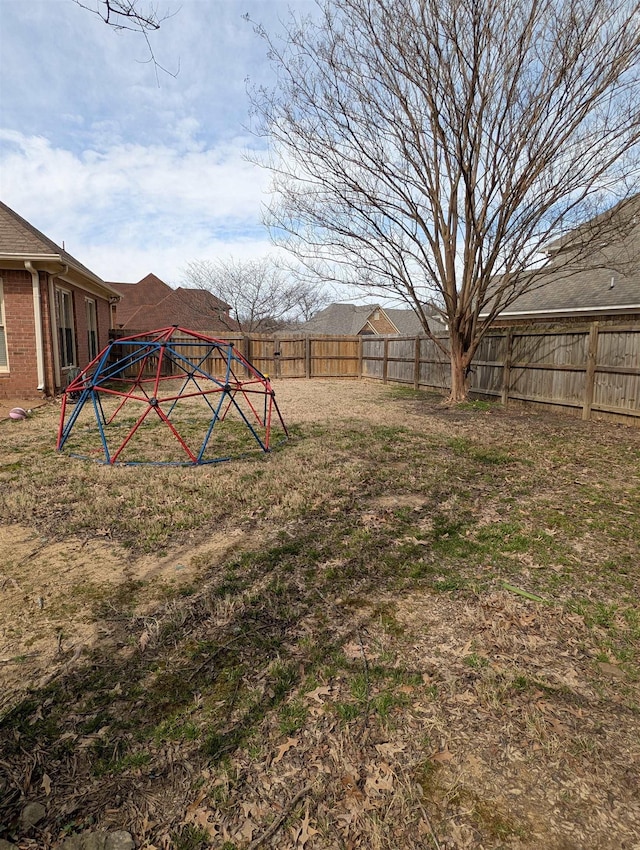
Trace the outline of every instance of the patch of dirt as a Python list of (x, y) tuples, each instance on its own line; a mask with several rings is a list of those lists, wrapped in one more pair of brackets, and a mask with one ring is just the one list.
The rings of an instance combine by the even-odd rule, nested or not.
[[(50, 541), (21, 526), (0, 526), (0, 549), (4, 554), (0, 575), (0, 674), (3, 686), (0, 696), (0, 715), (30, 688), (42, 686), (69, 662), (69, 653), (77, 658), (79, 653), (89, 650), (109, 634), (109, 628), (100, 613), (113, 604), (113, 597), (135, 617), (141, 617), (158, 605), (164, 596), (173, 594), (183, 586), (197, 584), (204, 568), (210, 570), (232, 550), (240, 551), (250, 543), (246, 532), (236, 528), (219, 529), (216, 534), (200, 544), (176, 547), (162, 556), (147, 554), (136, 558), (120, 544), (105, 537)], [(251, 545), (257, 542), (254, 534)]]

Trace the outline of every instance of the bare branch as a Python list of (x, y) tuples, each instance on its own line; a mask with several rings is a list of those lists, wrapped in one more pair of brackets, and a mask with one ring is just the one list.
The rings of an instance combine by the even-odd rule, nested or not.
[(77, 5), (97, 15), (108, 25), (116, 29), (124, 29), (139, 32), (148, 32), (158, 30), (161, 24), (169, 15), (160, 16), (156, 8), (150, 3), (144, 9), (139, 0), (94, 0), (90, 4), (81, 0), (73, 0)]
[(143, 36), (150, 57), (146, 61), (153, 64), (156, 74), (156, 78), (158, 82), (158, 69), (175, 78), (179, 72), (179, 62), (178, 69), (174, 72), (170, 71), (158, 62), (152, 47), (149, 35), (160, 29), (162, 23), (177, 13), (167, 12), (161, 15), (154, 3), (148, 2), (144, 6), (142, 0), (94, 0), (90, 2), (82, 0), (72, 0), (80, 7), (100, 17), (108, 26), (117, 31), (130, 31), (139, 33)]

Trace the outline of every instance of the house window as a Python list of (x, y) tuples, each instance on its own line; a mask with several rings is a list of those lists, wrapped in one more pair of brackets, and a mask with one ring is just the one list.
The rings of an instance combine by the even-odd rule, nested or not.
[(62, 368), (70, 367), (76, 365), (75, 339), (75, 333), (73, 311), (73, 303), (72, 292), (65, 290), (56, 288), (55, 292), (56, 312), (60, 359), (60, 364)]
[(3, 283), (0, 277), (0, 372), (8, 372), (8, 359), (6, 337), (6, 335), (3, 289)]
[(95, 299), (85, 299), (86, 317), (88, 340), (88, 356), (90, 362), (98, 355), (98, 340), (97, 317), (97, 305)]

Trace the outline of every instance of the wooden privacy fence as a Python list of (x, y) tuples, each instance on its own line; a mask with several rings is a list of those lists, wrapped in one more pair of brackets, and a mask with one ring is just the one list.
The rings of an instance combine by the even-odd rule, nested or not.
[[(545, 330), (508, 328), (492, 330), (483, 340), (473, 364), (471, 388), (475, 394), (499, 398), (506, 405), (510, 400), (565, 409), (586, 419), (595, 416), (620, 419), (640, 425), (640, 324), (620, 326), (594, 323), (587, 326), (569, 326), (563, 329)], [(257, 369), (273, 378), (367, 378), (404, 384), (419, 389), (449, 390), (449, 361), (433, 341), (423, 337), (331, 336), (314, 337), (300, 334), (277, 335), (224, 335)], [(222, 365), (214, 359), (204, 367), (217, 376), (222, 375)]]
[[(225, 334), (223, 338), (219, 331), (204, 334), (233, 343), (237, 350), (262, 373), (274, 378), (362, 377), (362, 337), (323, 337), (313, 338), (300, 334), (280, 338), (272, 335), (246, 334)], [(206, 371), (217, 377), (224, 376), (224, 363), (220, 354), (216, 352), (201, 364)], [(180, 352), (186, 356), (192, 355), (199, 359), (197, 346), (191, 352), (188, 343), (192, 336), (175, 332), (172, 338), (178, 345)], [(111, 331), (112, 340), (145, 333), (145, 331)], [(136, 378), (139, 366), (135, 364), (123, 372), (124, 377)], [(153, 361), (148, 363), (148, 371), (153, 374), (156, 366)], [(113, 355), (121, 356), (128, 351), (124, 346)], [(167, 362), (167, 368), (171, 369), (171, 364)]]
[[(470, 388), (475, 394), (497, 397), (506, 405), (510, 400), (564, 408), (588, 420), (595, 414), (604, 418), (622, 418), (640, 425), (640, 325), (618, 326), (594, 323), (584, 327), (571, 326), (561, 330), (511, 329), (494, 329), (483, 339), (473, 363)], [(395, 338), (365, 337), (363, 343), (363, 376), (411, 385), (415, 388), (446, 390), (450, 387), (449, 363), (435, 343), (427, 338)]]

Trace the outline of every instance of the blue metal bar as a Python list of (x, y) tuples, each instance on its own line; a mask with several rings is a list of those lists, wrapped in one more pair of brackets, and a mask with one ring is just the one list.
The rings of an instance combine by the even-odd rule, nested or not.
[[(105, 462), (110, 464), (110, 455), (102, 422), (101, 422), (97, 400), (97, 394), (94, 390), (92, 393), (92, 398), (96, 420), (105, 456)], [(100, 412), (101, 410), (101, 404), (100, 406)]]

